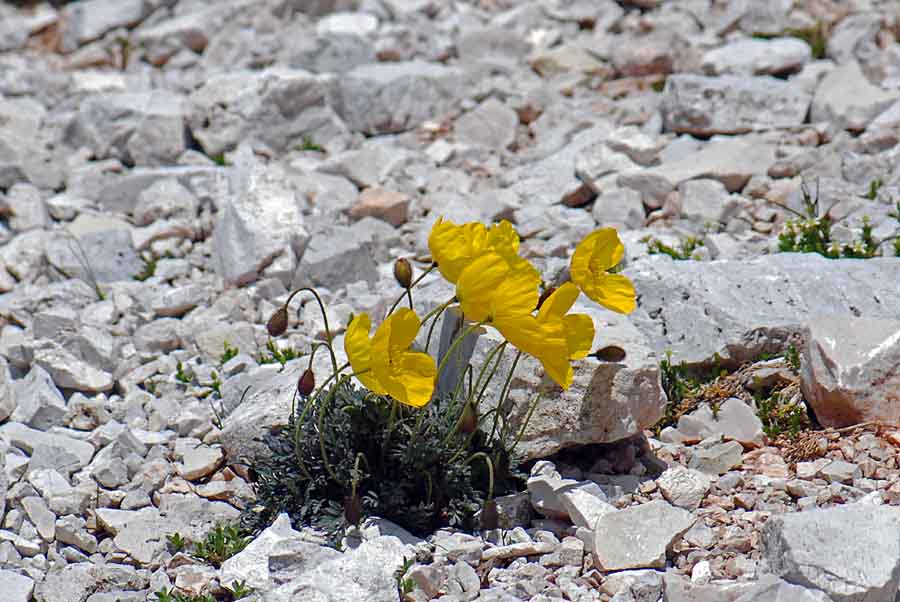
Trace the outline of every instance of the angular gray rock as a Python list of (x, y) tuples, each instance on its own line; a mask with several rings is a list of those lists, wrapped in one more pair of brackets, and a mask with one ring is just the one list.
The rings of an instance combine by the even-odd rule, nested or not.
[(420, 61), (375, 63), (358, 67), (344, 74), (340, 80), (339, 102), (334, 108), (351, 130), (369, 135), (401, 132), (413, 128), (428, 119), (438, 119), (453, 107), (464, 85), (462, 74), (457, 68)]
[(111, 374), (90, 365), (54, 341), (47, 339), (36, 340), (32, 351), (34, 364), (44, 369), (50, 376), (57, 387), (90, 393), (106, 392), (113, 388), (114, 380)]
[(301, 70), (278, 67), (256, 72), (226, 72), (211, 77), (191, 95), (188, 122), (194, 136), (209, 156), (216, 156), (233, 149), (241, 142), (257, 142), (277, 152), (285, 152), (303, 144), (305, 138), (324, 140), (343, 137), (347, 130), (332, 108), (336, 90), (333, 80)]
[(613, 571), (646, 568), (661, 568), (665, 566), (666, 552), (677, 539), (692, 526), (695, 520), (690, 512), (673, 506), (663, 500), (657, 500), (603, 515), (595, 526), (593, 551), (595, 565), (603, 571)]
[(327, 602), (342, 602), (355, 599), (376, 602), (395, 602), (397, 598), (397, 583), (394, 574), (404, 563), (407, 558), (412, 558), (415, 554), (412, 547), (404, 544), (396, 536), (378, 536), (335, 558), (304, 569), (295, 578), (274, 590), (266, 598), (267, 602), (287, 602), (294, 600), (306, 599)]
[(490, 98), (480, 104), (473, 110), (459, 117), (454, 124), (454, 131), (457, 141), (469, 144), (482, 146), (501, 151), (506, 149), (514, 142), (519, 118), (513, 110), (495, 98)]
[(30, 577), (8, 569), (0, 570), (0, 591), (4, 592), (5, 599), (9, 602), (30, 602), (32, 599), (32, 594), (34, 590), (34, 580)]
[[(228, 380), (223, 386), (223, 405), (230, 414), (225, 418), (221, 441), (229, 459), (234, 461), (251, 459), (266, 451), (265, 447), (258, 439), (258, 433), (287, 424), (298, 378), (306, 367), (306, 362), (296, 360), (285, 365), (284, 369), (280, 371), (278, 365), (262, 365), (248, 372)], [(238, 404), (244, 390), (247, 386), (251, 387), (242, 402)]]
[(696, 510), (702, 502), (711, 485), (711, 478), (699, 471), (679, 466), (675, 466), (666, 470), (657, 478), (656, 482), (664, 498), (674, 506), (690, 510)]
[(798, 126), (804, 122), (812, 98), (795, 84), (767, 76), (751, 77), (724, 76), (718, 77), (709, 77), (690, 74), (674, 74), (667, 79), (663, 99), (663, 110), (666, 128), (675, 132), (706, 136), (716, 134), (736, 134), (766, 129)]
[(44, 431), (53, 426), (62, 425), (67, 411), (65, 399), (55, 385), (51, 376), (39, 365), (35, 364), (24, 378), (14, 383), (15, 399), (15, 410), (12, 414), (11, 419), (36, 429)]
[(681, 158), (649, 168), (623, 172), (617, 178), (617, 185), (642, 192), (642, 201), (655, 207), (661, 207), (667, 196), (681, 184), (690, 180), (701, 178), (719, 181), (730, 192), (740, 192), (753, 175), (764, 176), (776, 159), (776, 146), (751, 136), (736, 137), (715, 137), (695, 152), (690, 153)]
[[(512, 404), (507, 414), (512, 430), (517, 432), (521, 427), (538, 387), (550, 385), (551, 389), (538, 403), (524, 432), (518, 449), (526, 458), (542, 458), (570, 446), (617, 441), (638, 433), (656, 423), (664, 412), (665, 396), (660, 386), (657, 357), (648, 347), (643, 337), (626, 317), (580, 301), (570, 311), (590, 315), (596, 324), (593, 351), (614, 344), (625, 350), (627, 356), (619, 363), (601, 361), (591, 356), (573, 363), (574, 383), (564, 392), (551, 383), (537, 360), (524, 354), (519, 362), (509, 395)], [(488, 328), (479, 338), (470, 361), (480, 366), (491, 349), (502, 341), (498, 333)], [(488, 385), (484, 403), (486, 410), (496, 405), (503, 379), (495, 377)], [(515, 352), (508, 349), (500, 362), (497, 374), (505, 375), (510, 368)]]
[(394, 228), (382, 221), (371, 217), (366, 217), (348, 226), (332, 226), (313, 233), (301, 256), (292, 283), (292, 288), (304, 286), (324, 286), (333, 288), (363, 280), (370, 283), (376, 282), (378, 277), (377, 263), (386, 259), (385, 248), (399, 238)]
[(156, 166), (174, 163), (187, 147), (187, 138), (185, 130), (186, 103), (182, 95), (161, 91), (93, 95), (80, 104), (79, 110), (67, 133), (66, 143), (74, 148), (85, 147), (98, 159), (117, 158), (128, 164), (147, 166)]
[(339, 551), (304, 540), (301, 533), (292, 529), (289, 517), (285, 514), (280, 514), (273, 524), (261, 532), (244, 550), (228, 559), (222, 564), (220, 580), (223, 585), (230, 586), (236, 581), (241, 581), (251, 588), (262, 590), (272, 589), (275, 584), (273, 573), (277, 574), (278, 579), (284, 580), (286, 568), (297, 574), (304, 568), (310, 569), (318, 565), (340, 557)]
[(891, 424), (900, 421), (896, 392), (900, 384), (900, 321), (889, 319), (858, 318), (851, 316), (821, 315), (810, 319), (804, 334), (805, 343), (801, 365), (801, 390), (822, 426), (841, 427), (868, 421), (883, 421)]
[(253, 158), (242, 152), (235, 176), (234, 195), (224, 200), (223, 207), (216, 218), (213, 243), (215, 270), (229, 283), (239, 285), (254, 281), (262, 271), (280, 257), (285, 260), (282, 276), (288, 283), (296, 265), (296, 258), (301, 255), (308, 240), (302, 212), (303, 202), (287, 184), (284, 168), (277, 165), (266, 166), (256, 162)]
[(46, 245), (46, 256), (50, 264), (70, 278), (78, 278), (92, 285), (94, 281), (102, 283), (131, 280), (143, 270), (144, 266), (133, 245), (130, 226), (123, 221), (113, 218), (83, 214), (70, 224), (67, 232), (49, 239)]
[(799, 71), (811, 58), (811, 50), (809, 44), (798, 38), (788, 37), (764, 40), (753, 38), (732, 42), (706, 52), (703, 57), (702, 67), (706, 73), (713, 75), (738, 75), (742, 76), (761, 75), (782, 75)]
[(810, 112), (812, 122), (827, 121), (840, 128), (855, 131), (864, 130), (868, 124), (900, 98), (900, 92), (885, 90), (872, 84), (866, 76), (857, 62), (851, 61), (832, 70), (822, 79), (815, 91)]
[(835, 602), (863, 602), (878, 600), (891, 600), (896, 595), (900, 578), (900, 512), (894, 507), (851, 504), (841, 507), (772, 516), (761, 530), (762, 555), (771, 571), (790, 583), (824, 591)]
[(695, 411), (680, 417), (677, 426), (679, 437), (686, 442), (697, 442), (710, 437), (720, 437), (740, 443), (743, 447), (752, 448), (760, 447), (765, 444), (767, 440), (762, 423), (753, 408), (739, 398), (729, 398), (720, 404), (718, 412), (714, 415), (709, 405), (703, 405)]
[(98, 38), (107, 32), (116, 28), (134, 26), (149, 14), (155, 7), (156, 2), (145, 0), (88, 0), (67, 5), (60, 16), (61, 20), (61, 34), (60, 49), (65, 52), (73, 52), (80, 45)]
[(667, 257), (651, 256), (633, 264), (623, 272), (631, 279), (640, 295), (638, 308), (629, 318), (648, 338), (651, 347), (661, 354), (670, 349), (676, 361), (694, 364), (711, 361), (717, 352), (725, 362), (744, 362), (758, 357), (763, 352), (782, 353), (792, 337), (801, 333), (810, 316), (825, 313), (872, 318), (893, 318), (900, 314), (900, 300), (894, 292), (893, 283), (900, 279), (900, 258), (882, 258), (833, 261), (816, 254), (781, 253), (748, 260), (724, 260), (708, 262), (674, 261)]
[(14, 422), (8, 422), (0, 427), (0, 436), (8, 441), (12, 445), (22, 450), (28, 454), (32, 454), (39, 445), (61, 448), (69, 452), (76, 458), (80, 467), (86, 466), (94, 455), (94, 446), (87, 442), (82, 441), (59, 434), (42, 432)]

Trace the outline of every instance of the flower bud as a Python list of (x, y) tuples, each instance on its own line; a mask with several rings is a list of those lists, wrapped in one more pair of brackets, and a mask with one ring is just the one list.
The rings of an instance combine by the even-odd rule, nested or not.
[(624, 360), (626, 356), (625, 350), (618, 346), (614, 345), (610, 345), (600, 349), (594, 354), (599, 360), (614, 363), (618, 363)]
[(467, 402), (465, 406), (461, 417), (459, 431), (465, 433), (473, 433), (477, 427), (477, 416), (476, 411), (472, 403)]
[(399, 258), (394, 262), (393, 272), (396, 280), (403, 288), (408, 289), (411, 287), (413, 272), (412, 266), (408, 260), (404, 258)]
[(358, 494), (354, 493), (344, 498), (344, 515), (346, 522), (354, 526), (358, 525), (362, 517), (362, 513), (363, 509), (361, 500)]
[(556, 291), (556, 287), (549, 287), (544, 290), (540, 296), (537, 304), (536, 309), (539, 310), (546, 300)]
[(312, 393), (315, 388), (315, 377), (313, 371), (310, 369), (306, 369), (302, 374), (298, 380), (297, 389), (299, 395), (303, 397), (307, 397)]
[(497, 504), (494, 499), (488, 499), (483, 504), (480, 515), (480, 525), (482, 530), (491, 530), (499, 528), (499, 514)]
[(267, 323), (267, 328), (268, 334), (272, 337), (277, 337), (283, 334), (287, 329), (289, 320), (287, 306), (282, 306), (271, 316)]

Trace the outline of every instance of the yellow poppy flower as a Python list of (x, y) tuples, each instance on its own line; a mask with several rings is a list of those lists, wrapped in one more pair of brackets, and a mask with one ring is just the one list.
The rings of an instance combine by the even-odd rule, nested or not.
[(344, 344), (346, 354), (357, 379), (367, 388), (373, 392), (382, 395), (387, 394), (386, 390), (373, 375), (371, 362), (372, 348), (372, 342), (369, 336), (371, 328), (371, 319), (365, 312), (354, 316), (346, 330)]
[(465, 268), (482, 255), (489, 252), (494, 252), (506, 257), (517, 256), (519, 245), (519, 237), (510, 223), (505, 220), (488, 228), (483, 223), (473, 222), (460, 225), (439, 218), (433, 226), (428, 242), (432, 258), (437, 264), (439, 270), (446, 280), (455, 284)]
[(370, 340), (369, 335), (371, 324), (367, 314), (356, 316), (349, 326), (345, 338), (345, 350), (358, 380), (375, 393), (389, 395), (402, 403), (420, 408), (429, 402), (433, 393), (436, 373), (436, 366), (433, 358), (424, 353), (408, 350), (420, 329), (420, 320), (412, 310), (400, 309), (384, 320)]
[(507, 318), (531, 314), (537, 304), (540, 276), (536, 269), (525, 260), (518, 257), (507, 257), (491, 252), (478, 257), (462, 272), (457, 283), (457, 297), (464, 315), (471, 321), (496, 324)]
[(592, 319), (587, 314), (567, 314), (580, 293), (574, 284), (567, 282), (550, 295), (541, 306), (536, 319), (544, 340), (553, 340), (553, 346), (543, 345), (535, 356), (540, 360), (548, 375), (565, 390), (573, 381), (574, 372), (569, 360), (585, 358), (590, 351), (594, 336), (594, 327)]
[(611, 274), (607, 271), (618, 264), (624, 254), (624, 248), (614, 228), (602, 228), (591, 233), (578, 244), (570, 262), (570, 279), (590, 298), (606, 308), (626, 315), (635, 309), (636, 303), (634, 286), (628, 278), (619, 274)]

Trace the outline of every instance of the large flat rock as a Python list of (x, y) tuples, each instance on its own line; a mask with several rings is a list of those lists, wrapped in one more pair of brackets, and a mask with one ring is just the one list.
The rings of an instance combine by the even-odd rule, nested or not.
[(900, 511), (892, 507), (854, 504), (842, 507), (788, 514), (772, 517), (761, 530), (763, 556), (772, 572), (790, 583), (822, 590), (836, 602), (871, 602), (894, 599), (900, 578)]
[(740, 363), (757, 357), (762, 353), (783, 352), (792, 336), (800, 334), (811, 315), (828, 314), (873, 318), (894, 318), (900, 314), (898, 287), (900, 280), (900, 258), (887, 258), (830, 260), (814, 254), (781, 253), (748, 260), (725, 260), (708, 262), (674, 261), (664, 256), (650, 256), (630, 266), (624, 273), (633, 280), (638, 296), (638, 308), (630, 319), (648, 338), (650, 347), (659, 354), (671, 351), (675, 361), (699, 364), (711, 361), (717, 352), (726, 363)]

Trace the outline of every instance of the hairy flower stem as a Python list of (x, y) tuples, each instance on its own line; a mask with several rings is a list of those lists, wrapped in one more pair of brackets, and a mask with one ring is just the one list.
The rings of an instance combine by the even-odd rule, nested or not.
[[(476, 381), (475, 388), (478, 392), (478, 394), (474, 401), (474, 405), (476, 410), (486, 391), (488, 384), (492, 381), (502, 359), (502, 354), (509, 342), (504, 340), (492, 349), (487, 358), (479, 374), (478, 380)], [(497, 359), (484, 381), (482, 382), (488, 367), (490, 365), (496, 355)]]
[(410, 309), (413, 309), (412, 298), (410, 291), (414, 287), (425, 277), (435, 269), (436, 264), (432, 264), (417, 277), (404, 292), (397, 299), (392, 305), (387, 314), (388, 315), (392, 314), (396, 308), (406, 295), (409, 299)]
[(392, 400), (392, 404), (385, 436), (384, 442), (382, 446), (382, 464), (384, 463), (384, 459), (394, 427), (399, 407), (399, 402), (396, 400)]
[(331, 390), (328, 395), (318, 409), (319, 413), (318, 422), (318, 437), (323, 466), (331, 478), (337, 483), (343, 485), (331, 466), (328, 457), (324, 438), (325, 426), (324, 422), (325, 414), (328, 404), (332, 401), (339, 386), (344, 377), (343, 376)]
[(488, 438), (488, 444), (492, 443), (496, 431), (500, 415), (509, 393), (512, 378), (518, 363), (522, 356), (522, 352), (518, 351), (513, 361), (506, 379), (496, 406), (497, 411), (494, 416), (491, 432)]
[(456, 337), (448, 348), (437, 369), (436, 378), (439, 378), (442, 372), (449, 360), (453, 355), (457, 348), (461, 343), (464, 340), (478, 328), (482, 326), (482, 322), (472, 324)]
[(329, 351), (331, 358), (334, 372), (338, 373), (338, 368), (336, 356), (333, 349), (332, 342), (333, 339), (329, 324), (327, 315), (323, 301), (317, 291), (311, 287), (303, 287), (292, 292), (283, 306), (288, 307), (294, 297), (301, 292), (306, 291), (312, 293), (316, 300), (323, 318), (326, 337), (326, 345)]
[(424, 325), (428, 320), (433, 318), (432, 322), (429, 328), (424, 351), (427, 353), (435, 326), (436, 326), (438, 317), (455, 301), (455, 297), (451, 299), (432, 310), (425, 315), (421, 322)]
[(543, 394), (543, 390), (541, 388), (535, 396), (530, 405), (528, 412), (514, 441), (509, 449), (505, 449), (506, 453), (511, 453), (517, 446), (521, 440), (533, 414)]
[(483, 452), (477, 452), (469, 457), (466, 463), (468, 464), (477, 459), (483, 459), (488, 469), (489, 476), (488, 499), (493, 499), (494, 481), (494, 475), (493, 462), (487, 454)]

